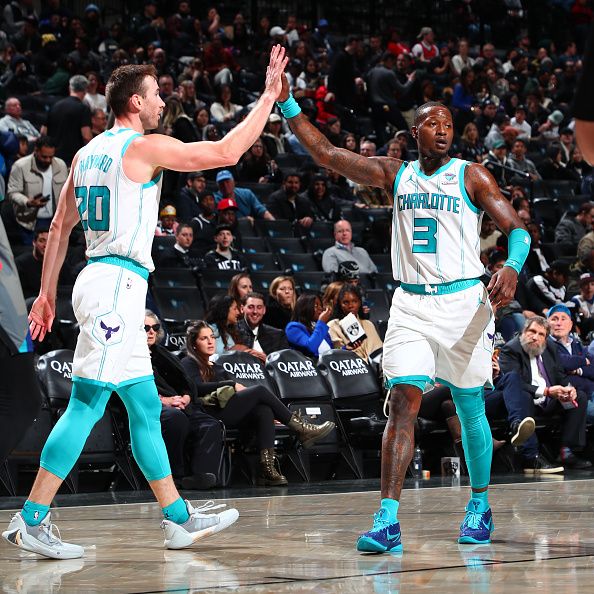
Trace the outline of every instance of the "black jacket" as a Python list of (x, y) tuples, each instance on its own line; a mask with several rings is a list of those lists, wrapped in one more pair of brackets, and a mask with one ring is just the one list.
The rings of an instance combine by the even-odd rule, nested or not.
[[(287, 340), (284, 331), (269, 325), (261, 323), (258, 329), (258, 340), (265, 354), (284, 349), (290, 348)], [(250, 348), (253, 348), (254, 340), (254, 334), (243, 317), (238, 321), (237, 326), (242, 338), (242, 343)]]
[(275, 218), (293, 221), (306, 217), (314, 218), (314, 214), (309, 199), (300, 194), (295, 196), (295, 200), (294, 207), (288, 200), (285, 189), (283, 188), (274, 192), (270, 195), (266, 204), (269, 211)]
[[(502, 374), (513, 371), (520, 373), (523, 389), (535, 397), (537, 387), (532, 384), (532, 372), (530, 358), (522, 347), (518, 336), (504, 345), (500, 351), (499, 362)], [(557, 349), (557, 345), (551, 340), (547, 340), (547, 344), (542, 356), (543, 363), (552, 386), (553, 385), (561, 385), (566, 386), (569, 382), (560, 362)]]
[(209, 382), (204, 382), (201, 376), (198, 364), (193, 358), (188, 356), (181, 361), (181, 365), (185, 373), (190, 380), (193, 386), (195, 398), (203, 398), (220, 387), (227, 386), (234, 387), (236, 382), (229, 379), (224, 369), (219, 365), (215, 363), (213, 367), (214, 375), (213, 381)]
[(156, 264), (161, 268), (182, 268), (191, 269), (199, 265), (199, 259), (190, 252), (184, 254), (172, 246), (163, 251), (161, 256)]
[(159, 395), (164, 396), (171, 396), (188, 394), (194, 401), (195, 391), (193, 383), (186, 374), (180, 360), (163, 346), (155, 344), (150, 349), (151, 361), (156, 384)]
[(291, 321), (292, 311), (281, 306), (276, 299), (270, 297), (267, 306), (267, 310), (263, 320), (263, 322), (273, 327), (284, 331), (287, 325)]

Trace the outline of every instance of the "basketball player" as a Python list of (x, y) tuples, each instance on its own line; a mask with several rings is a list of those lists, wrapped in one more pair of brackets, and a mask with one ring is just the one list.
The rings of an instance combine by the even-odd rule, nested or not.
[[(360, 184), (382, 188), (394, 194), (394, 216), (392, 238), (392, 258), (394, 278), (402, 285), (395, 291), (384, 345), (383, 368), (390, 397), (389, 418), (384, 434), (382, 448), (381, 507), (374, 517), (373, 528), (359, 537), (356, 549), (366, 552), (399, 551), (402, 546), (397, 514), (402, 486), (414, 449), (414, 424), (423, 394), (437, 381), (450, 387), (462, 426), (463, 443), (471, 484), (471, 496), (460, 530), (459, 543), (488, 543), (493, 526), (487, 493), (492, 453), (491, 431), (485, 416), (483, 388), (491, 383), (491, 357), (494, 329), (493, 307), (505, 305), (513, 298), (519, 273), (529, 250), (530, 239), (511, 205), (501, 194), (494, 179), (484, 167), (447, 156), (454, 135), (451, 112), (439, 103), (426, 103), (417, 109), (412, 134), (418, 143), (419, 161), (405, 162), (391, 158), (368, 158), (335, 147), (302, 115), (284, 77), (279, 106), (298, 139), (319, 165), (333, 170)], [(479, 257), (479, 235), (482, 211), (486, 211), (500, 229), (509, 236), (509, 257), (503, 269), (495, 274), (486, 288), (478, 281), (484, 270)]]
[(73, 306), (80, 328), (73, 364), (73, 386), (68, 408), (53, 429), (42, 452), (39, 473), (22, 511), (16, 514), (2, 536), (12, 544), (47, 557), (61, 559), (82, 557), (83, 547), (61, 541), (51, 525), (49, 505), (62, 482), (78, 458), (92, 427), (102, 417), (111, 392), (116, 391), (128, 410), (133, 453), (164, 513), (165, 547), (173, 549), (185, 548), (199, 539), (221, 531), (235, 522), (239, 514), (234, 508), (218, 513), (203, 513), (222, 506), (206, 506), (196, 509), (180, 498), (173, 482), (160, 427), (160, 407), (143, 326), (148, 275), (154, 268), (151, 258), (151, 247), (157, 220), (162, 169), (186, 172), (233, 165), (260, 135), (281, 88), (280, 76), (287, 62), (284, 49), (276, 45), (271, 52), (264, 93), (248, 117), (219, 142), (183, 143), (169, 136), (142, 134), (157, 127), (163, 107), (154, 66), (124, 66), (115, 70), (107, 84), (106, 97), (115, 118), (115, 126), (92, 140), (76, 154), (52, 223), (44, 261), (41, 289), (29, 315), (32, 337), (41, 339), (50, 331), (55, 314), (55, 299), (58, 275), (65, 257), (70, 232), (80, 219), (85, 233), (89, 264), (80, 274), (73, 289)]

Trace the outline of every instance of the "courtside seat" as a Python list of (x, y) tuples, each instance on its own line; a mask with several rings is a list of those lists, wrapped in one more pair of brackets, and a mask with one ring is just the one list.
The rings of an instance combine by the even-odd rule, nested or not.
[(216, 357), (216, 362), (223, 367), (227, 375), (236, 382), (248, 387), (260, 385), (265, 387), (275, 394), (275, 387), (265, 368), (265, 363), (253, 355), (243, 351), (226, 351)]

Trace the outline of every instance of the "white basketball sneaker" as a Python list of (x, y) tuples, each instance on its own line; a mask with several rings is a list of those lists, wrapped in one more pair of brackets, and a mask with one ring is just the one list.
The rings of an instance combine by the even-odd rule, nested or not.
[[(36, 526), (28, 526), (19, 511), (13, 517), (7, 530), (2, 533), (2, 537), (11, 544), (27, 551), (39, 554), (52, 559), (75, 559), (84, 556), (84, 547), (62, 541), (57, 527), (51, 523), (51, 513), (48, 512), (42, 522)], [(57, 534), (53, 534), (55, 529)]]
[(180, 549), (188, 547), (201, 539), (219, 532), (232, 525), (239, 518), (239, 513), (234, 507), (218, 513), (203, 513), (226, 507), (226, 504), (215, 505), (212, 500), (199, 507), (194, 509), (186, 499), (187, 510), (190, 516), (184, 524), (177, 524), (169, 520), (162, 520), (161, 526), (165, 535), (165, 547), (169, 549)]

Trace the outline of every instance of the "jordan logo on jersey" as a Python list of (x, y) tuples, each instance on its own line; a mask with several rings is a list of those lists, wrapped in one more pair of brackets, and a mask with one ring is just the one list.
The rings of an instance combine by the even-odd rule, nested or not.
[(118, 326), (114, 328), (109, 327), (102, 321), (100, 322), (100, 326), (105, 332), (105, 340), (107, 341), (111, 338), (112, 334), (114, 334), (118, 332), (120, 328), (120, 326)]

